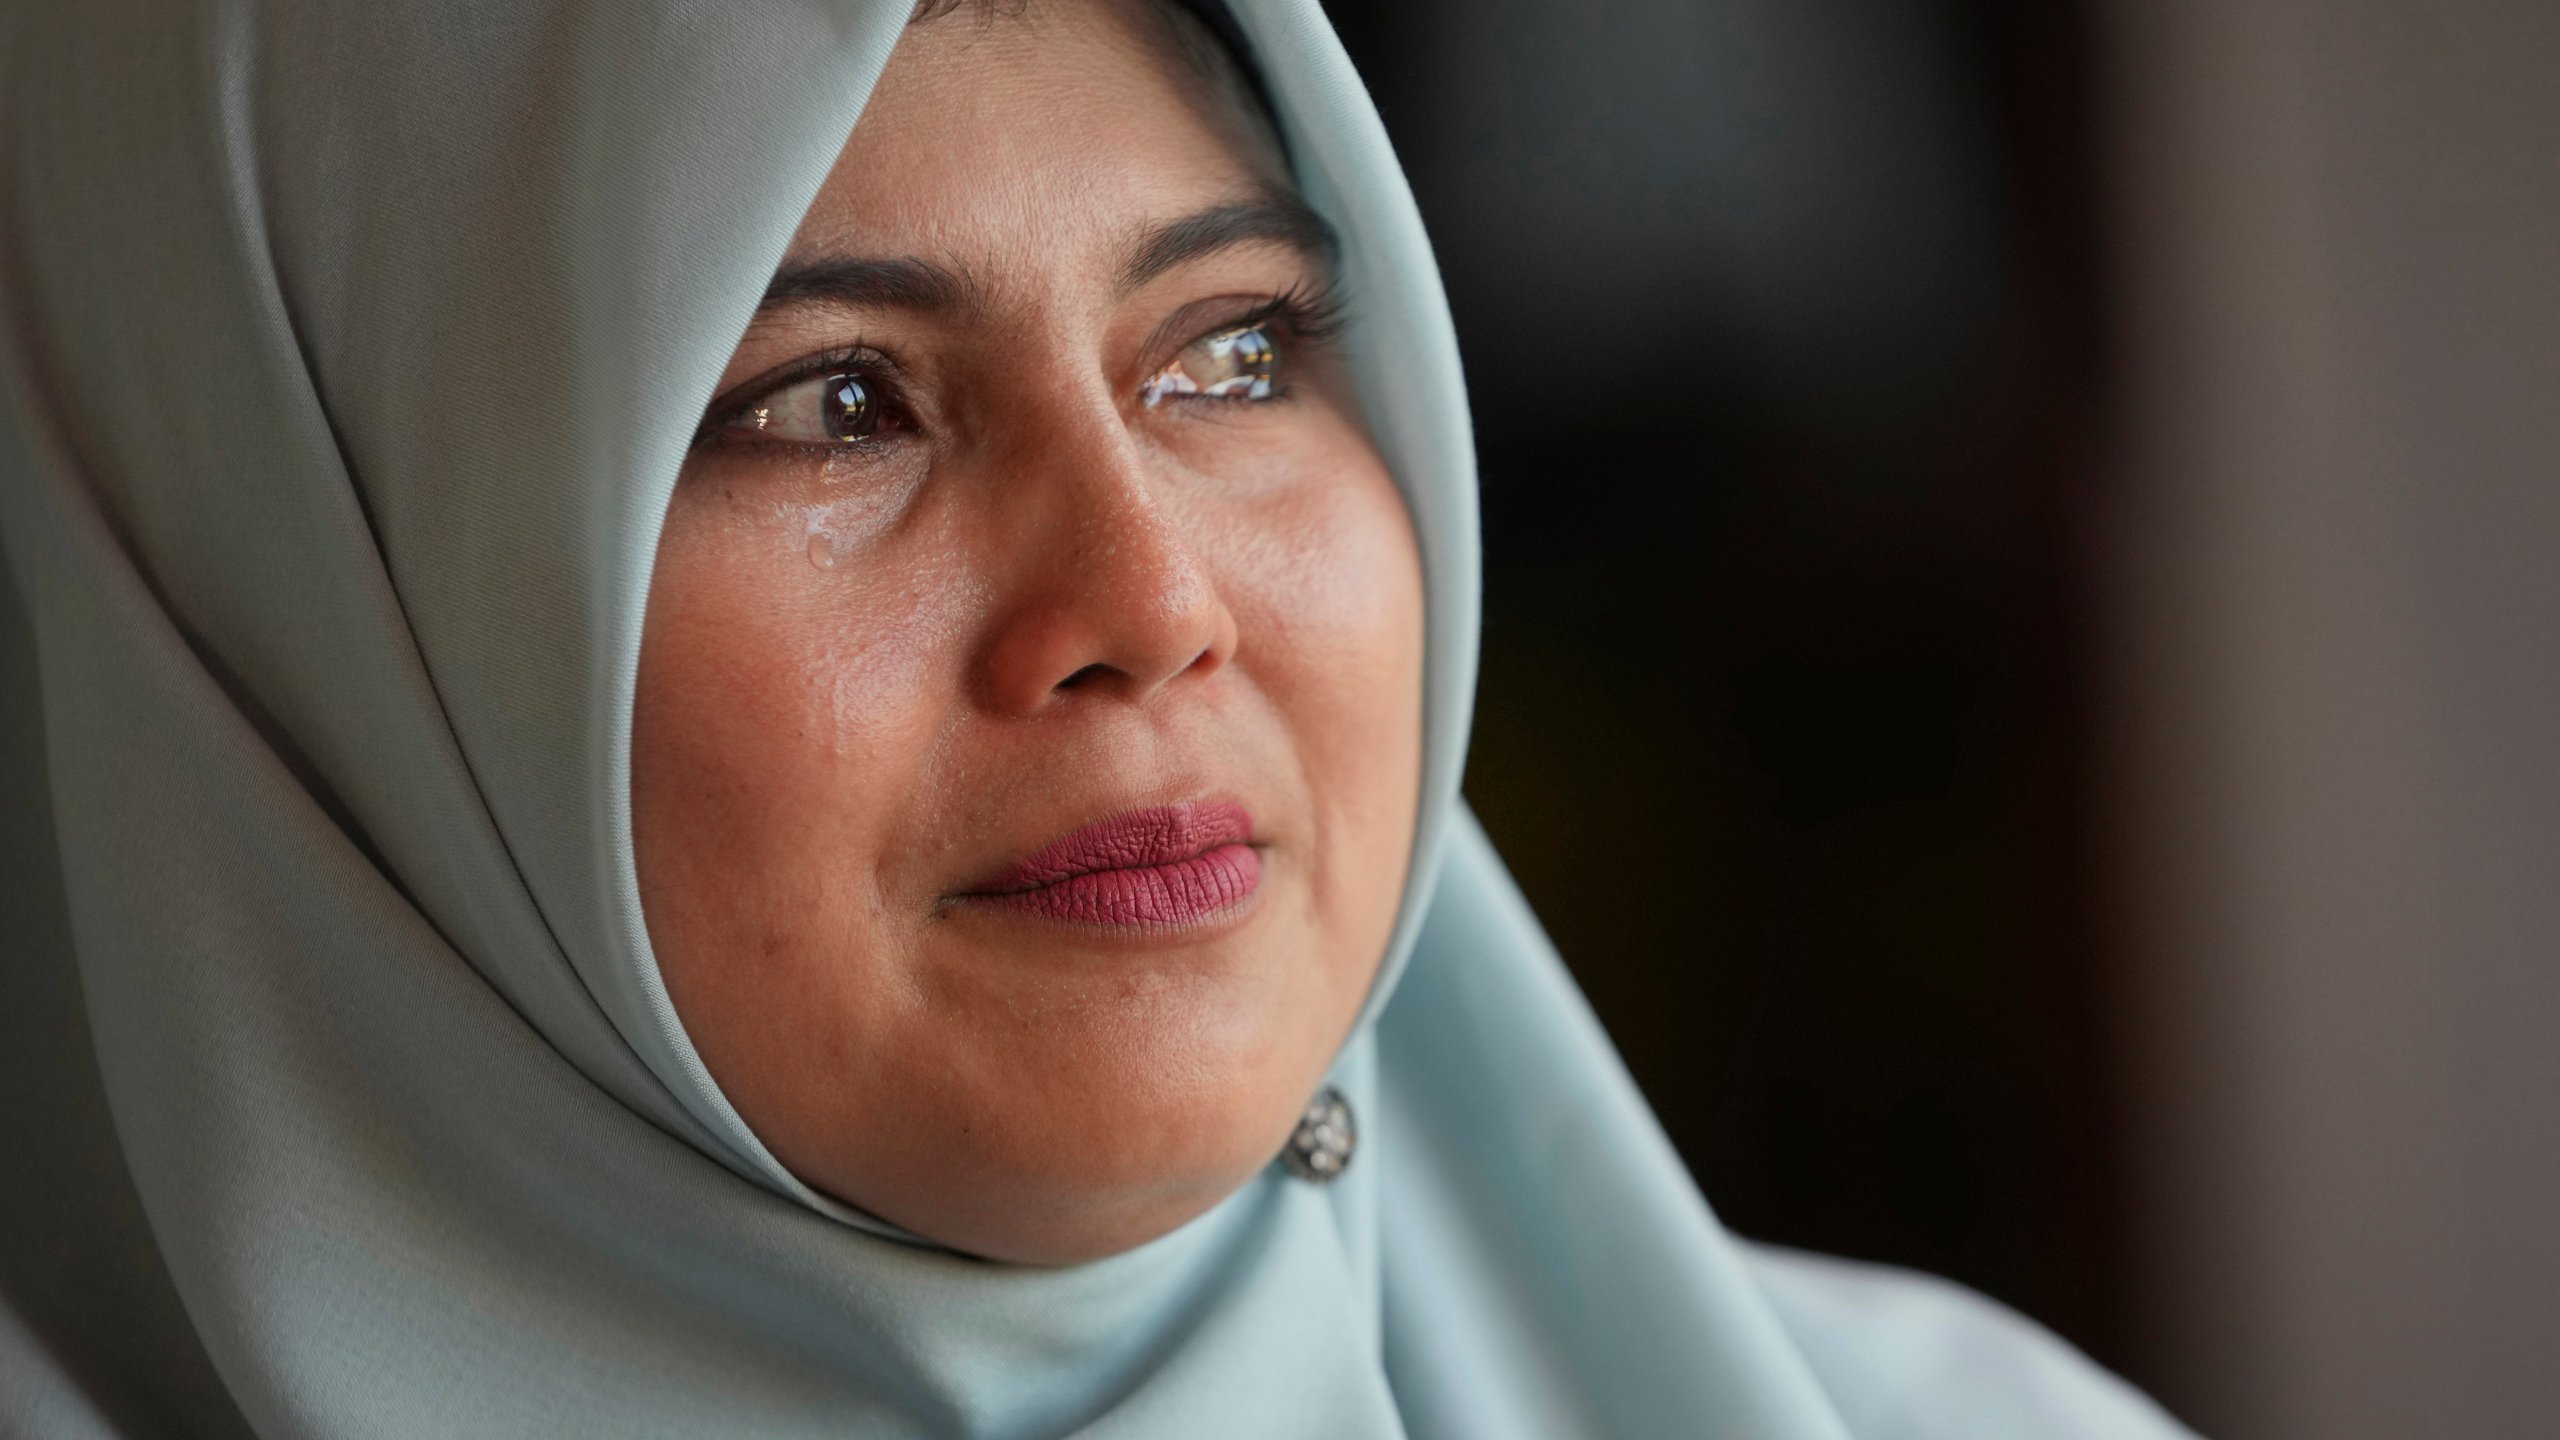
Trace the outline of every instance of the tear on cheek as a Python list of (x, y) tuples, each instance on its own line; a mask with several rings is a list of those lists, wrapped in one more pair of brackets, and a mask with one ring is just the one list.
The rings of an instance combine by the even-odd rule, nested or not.
[(887, 529), (895, 515), (895, 507), (878, 498), (856, 494), (822, 504), (810, 504), (790, 506), (801, 541), (801, 550), (810, 565), (822, 572), (838, 569)]

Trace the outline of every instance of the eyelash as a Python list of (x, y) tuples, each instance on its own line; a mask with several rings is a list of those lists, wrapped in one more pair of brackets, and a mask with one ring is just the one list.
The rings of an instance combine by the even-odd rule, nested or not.
[[(890, 418), (901, 421), (907, 416), (895, 360), (875, 348), (857, 344), (813, 355), (716, 402), (697, 432), (691, 448), (702, 449), (726, 443), (766, 446), (796, 446), (796, 442), (754, 438), (729, 430), (730, 425), (769, 397), (811, 378), (840, 373), (858, 374), (878, 391)], [(1204, 329), (1184, 342), (1186, 346), (1208, 336), (1278, 323), (1294, 341), (1317, 346), (1341, 333), (1346, 310), (1336, 285), (1300, 282), (1235, 316)], [(1215, 403), (1264, 403), (1287, 398), (1291, 390), (1285, 384), (1274, 388), (1265, 401), (1241, 401), (1228, 397), (1183, 397)], [(841, 446), (815, 447), (835, 454), (869, 448), (887, 434)]]
[(1272, 297), (1246, 315), (1206, 331), (1202, 335), (1280, 321), (1292, 337), (1310, 344), (1321, 344), (1339, 335), (1345, 322), (1345, 306), (1336, 285), (1301, 282)]

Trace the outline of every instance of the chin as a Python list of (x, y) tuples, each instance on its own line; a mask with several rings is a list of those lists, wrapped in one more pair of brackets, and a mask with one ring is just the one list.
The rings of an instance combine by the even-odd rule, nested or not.
[(864, 1207), (923, 1237), (966, 1254), (1006, 1263), (1052, 1266), (1095, 1260), (1137, 1248), (1203, 1215), (1254, 1178), (1277, 1154), (1305, 1100), (1298, 1085), (1213, 1101), (1196, 1095), (1170, 1105), (1163, 1094), (1098, 1095), (1087, 1085), (1061, 1086), (1081, 1095), (1074, 1106), (1025, 1104), (1016, 1111), (1039, 1117), (1007, 1133), (971, 1130), (940, 1149), (927, 1172)]
[(874, 1090), (868, 1133), (837, 1130), (844, 1142), (826, 1165), (793, 1168), (812, 1184), (927, 1239), (976, 1257), (1027, 1265), (1069, 1265), (1135, 1249), (1204, 1214), (1255, 1177), (1280, 1151), (1340, 1037), (1308, 1014), (1246, 1016), (1212, 984), (1159, 995), (1114, 1016), (1087, 1009), (1049, 1016), (1050, 1023), (979, 1052), (967, 1083)]
[(1050, 1194), (1017, 1191), (1001, 1212), (968, 1216), (935, 1232), (916, 1232), (957, 1252), (991, 1262), (1030, 1267), (1064, 1267), (1101, 1260), (1137, 1249), (1173, 1232), (1211, 1210), (1252, 1178), (1257, 1166), (1212, 1185), (1162, 1189), (1144, 1194), (1069, 1192)]

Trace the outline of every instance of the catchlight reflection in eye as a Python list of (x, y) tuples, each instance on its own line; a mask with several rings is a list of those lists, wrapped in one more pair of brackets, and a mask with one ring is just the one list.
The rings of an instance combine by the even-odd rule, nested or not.
[(1141, 399), (1151, 408), (1169, 397), (1190, 395), (1251, 400), (1267, 399), (1273, 394), (1277, 355), (1269, 334), (1262, 326), (1254, 325), (1221, 332), (1196, 341), (1141, 386)]

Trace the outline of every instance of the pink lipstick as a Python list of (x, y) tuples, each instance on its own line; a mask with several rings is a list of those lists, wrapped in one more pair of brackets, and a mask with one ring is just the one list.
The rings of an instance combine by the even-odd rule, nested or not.
[(1251, 817), (1239, 804), (1219, 803), (1157, 807), (1125, 813), (1083, 826), (988, 878), (961, 898), (1061, 921), (1092, 926), (1158, 929), (1185, 926), (1229, 910), (1251, 896), (1260, 882), (1260, 856), (1251, 845)]

